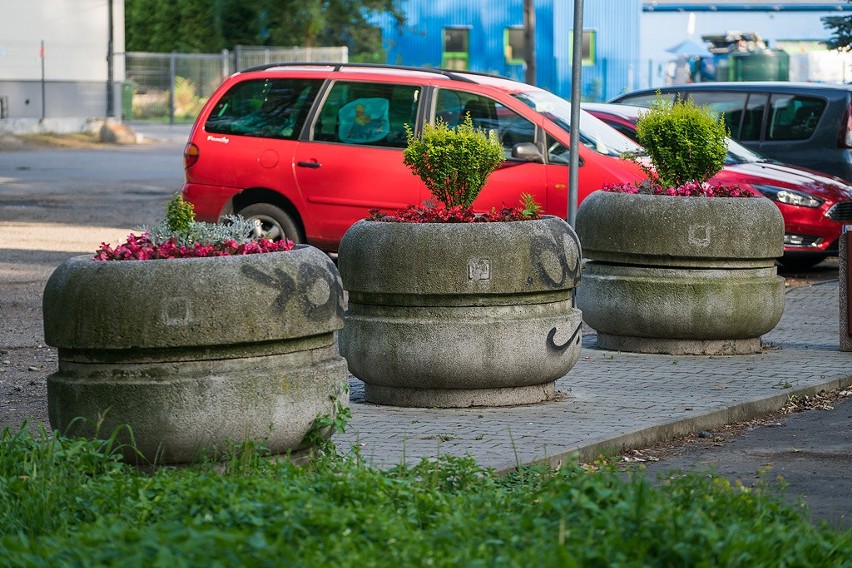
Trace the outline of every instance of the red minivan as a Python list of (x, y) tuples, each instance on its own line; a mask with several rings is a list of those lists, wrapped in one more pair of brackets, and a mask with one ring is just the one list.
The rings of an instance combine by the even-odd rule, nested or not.
[[(550, 93), (529, 85), (489, 75), (433, 69), (360, 64), (274, 64), (249, 69), (229, 77), (211, 97), (198, 116), (185, 149), (185, 182), (182, 196), (194, 205), (198, 220), (214, 222), (231, 213), (259, 220), (265, 233), (273, 239), (284, 236), (334, 253), (346, 229), (376, 208), (390, 213), (411, 204), (419, 205), (432, 198), (424, 184), (403, 163), (402, 151), (407, 142), (406, 127), (419, 134), (423, 124), (440, 119), (454, 127), (469, 113), (476, 126), (496, 132), (504, 146), (505, 162), (491, 177), (473, 207), (477, 211), (518, 205), (522, 193), (531, 193), (547, 214), (567, 216), (570, 103)], [(592, 115), (581, 112), (578, 200), (607, 184), (640, 181), (646, 177), (636, 165), (619, 157), (639, 147)]]

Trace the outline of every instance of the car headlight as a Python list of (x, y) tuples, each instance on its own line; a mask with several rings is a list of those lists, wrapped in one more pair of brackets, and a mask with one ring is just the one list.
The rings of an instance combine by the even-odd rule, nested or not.
[(775, 201), (795, 206), (814, 208), (820, 207), (825, 201), (802, 192), (789, 189), (772, 186), (762, 185), (753, 185), (753, 187), (759, 191), (765, 196)]

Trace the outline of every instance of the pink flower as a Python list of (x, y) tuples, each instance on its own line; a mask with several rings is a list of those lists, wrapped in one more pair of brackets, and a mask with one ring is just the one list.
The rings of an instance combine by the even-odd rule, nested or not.
[(178, 258), (202, 258), (216, 256), (240, 255), (292, 250), (296, 246), (292, 241), (284, 240), (274, 242), (264, 238), (238, 245), (235, 240), (227, 240), (217, 244), (206, 244), (196, 243), (192, 246), (178, 245), (175, 237), (157, 246), (152, 243), (147, 234), (137, 236), (131, 233), (127, 238), (126, 242), (113, 248), (103, 242), (92, 258), (97, 261), (127, 260), (171, 259)]

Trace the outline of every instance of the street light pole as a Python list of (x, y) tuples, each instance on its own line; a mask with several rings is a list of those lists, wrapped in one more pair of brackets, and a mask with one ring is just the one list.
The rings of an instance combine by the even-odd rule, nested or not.
[(568, 223), (574, 228), (575, 224), (578, 202), (578, 185), (580, 117), (583, 28), (583, 0), (574, 0), (572, 69), (571, 92), (570, 140), (569, 151), (569, 173), (567, 219)]
[(525, 58), (526, 69), (525, 72), (525, 83), (532, 85), (536, 85), (535, 36), (535, 27), (536, 29), (535, 17), (534, 0), (524, 0), (523, 7), (524, 24)]
[(106, 117), (115, 117), (114, 104), (114, 89), (113, 68), (114, 50), (113, 41), (114, 43), (113, 30), (113, 0), (108, 0), (108, 43), (107, 58)]

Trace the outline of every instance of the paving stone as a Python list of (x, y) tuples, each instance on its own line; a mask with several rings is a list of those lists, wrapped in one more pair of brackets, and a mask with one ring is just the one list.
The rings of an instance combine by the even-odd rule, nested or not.
[(358, 444), (363, 458), (377, 467), (390, 467), (403, 462), (411, 464), (441, 454), (473, 457), (483, 466), (504, 470), (539, 460), (554, 464), (574, 456), (589, 460), (602, 452), (646, 446), (660, 440), (703, 430), (711, 431), (728, 422), (748, 419), (781, 408), (789, 396), (807, 394), (852, 384), (852, 353), (839, 351), (839, 283), (835, 281), (787, 290), (785, 312), (778, 326), (762, 338), (767, 347), (759, 354), (732, 356), (680, 356), (621, 353), (595, 349), (594, 331), (586, 329), (579, 361), (571, 371), (557, 382), (557, 390), (566, 396), (554, 402), (506, 408), (433, 409), (388, 407), (364, 402), (362, 382), (350, 378), (352, 419), (346, 432), (333, 438), (342, 452)]

